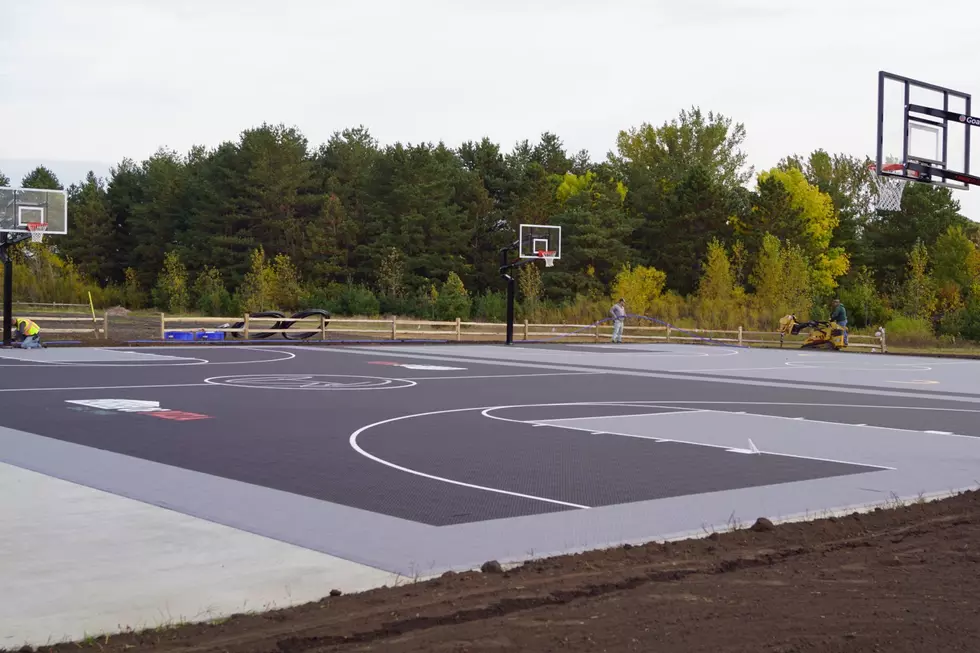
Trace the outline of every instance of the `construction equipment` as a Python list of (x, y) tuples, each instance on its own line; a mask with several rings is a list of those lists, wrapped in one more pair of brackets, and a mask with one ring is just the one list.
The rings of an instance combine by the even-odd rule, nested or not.
[(839, 351), (847, 347), (845, 329), (832, 321), (816, 321), (798, 322), (795, 315), (788, 315), (780, 319), (779, 330), (781, 337), (786, 334), (797, 335), (805, 329), (811, 330), (801, 347), (807, 349), (831, 349)]

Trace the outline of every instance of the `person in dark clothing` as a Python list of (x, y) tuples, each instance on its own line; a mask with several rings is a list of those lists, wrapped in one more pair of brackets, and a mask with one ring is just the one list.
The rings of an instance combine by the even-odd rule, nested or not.
[(840, 300), (835, 298), (832, 303), (832, 311), (830, 316), (830, 320), (840, 326), (844, 333), (844, 339), (845, 347), (848, 343), (847, 316), (845, 307), (841, 304)]

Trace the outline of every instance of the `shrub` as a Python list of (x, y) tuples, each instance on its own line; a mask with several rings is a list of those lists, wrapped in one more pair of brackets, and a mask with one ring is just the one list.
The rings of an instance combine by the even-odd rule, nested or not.
[(275, 257), (270, 271), (267, 273), (270, 283), (269, 291), (271, 296), (271, 304), (283, 311), (295, 311), (300, 308), (302, 292), (298, 271), (289, 256), (284, 254), (280, 254)]
[(917, 347), (918, 346), (926, 346), (935, 344), (936, 339), (929, 321), (924, 318), (915, 318), (904, 316), (900, 316), (892, 319), (885, 325), (887, 341), (891, 344)]
[(380, 314), (380, 302), (373, 292), (365, 285), (345, 285), (338, 298), (338, 312), (347, 315), (352, 315), (373, 317)]
[(479, 321), (498, 322), (506, 321), (506, 293), (500, 292), (487, 291), (475, 298), (472, 311), (474, 317)]
[(457, 318), (468, 319), (470, 314), (471, 306), (471, 300), (459, 276), (455, 272), (451, 272), (439, 293), (435, 304), (436, 316), (437, 320), (453, 320)]
[(196, 278), (194, 286), (194, 299), (196, 309), (204, 315), (213, 316), (223, 316), (230, 315), (236, 312), (231, 295), (226, 288), (223, 282), (219, 271), (209, 267), (205, 267), (204, 271)]
[(190, 305), (190, 296), (187, 273), (186, 269), (177, 252), (172, 250), (165, 255), (162, 271), (159, 276), (153, 292), (154, 304), (163, 310), (172, 313), (185, 313)]
[(237, 291), (235, 299), (242, 311), (248, 313), (266, 311), (274, 307), (273, 300), (273, 290), (275, 282), (272, 270), (266, 263), (266, 258), (263, 249), (260, 247), (253, 251), (250, 257), (250, 267)]

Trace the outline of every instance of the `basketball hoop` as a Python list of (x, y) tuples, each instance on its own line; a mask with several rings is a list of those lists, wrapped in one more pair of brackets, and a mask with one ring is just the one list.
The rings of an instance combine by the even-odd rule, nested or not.
[[(878, 192), (878, 200), (876, 206), (877, 210), (890, 211), (901, 211), (901, 200), (909, 179), (895, 175), (874, 174), (873, 179)], [(904, 166), (900, 164), (888, 164), (881, 167), (883, 171), (892, 173), (904, 170)], [(919, 176), (913, 171), (907, 171), (908, 176), (913, 178)], [(876, 165), (872, 163), (869, 167), (872, 173), (876, 173)]]
[(552, 267), (554, 263), (556, 252), (552, 250), (539, 250), (536, 252), (538, 257), (544, 259), (546, 267)]
[(44, 223), (33, 222), (26, 225), (26, 226), (30, 233), (32, 242), (37, 243), (42, 243), (48, 225)]

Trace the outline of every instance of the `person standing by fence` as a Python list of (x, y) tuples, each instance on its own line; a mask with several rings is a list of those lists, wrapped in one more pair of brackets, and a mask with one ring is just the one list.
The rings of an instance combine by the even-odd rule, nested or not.
[(625, 299), (621, 298), (610, 310), (610, 314), (613, 319), (613, 326), (612, 343), (622, 343), (622, 334), (626, 315), (625, 304)]

